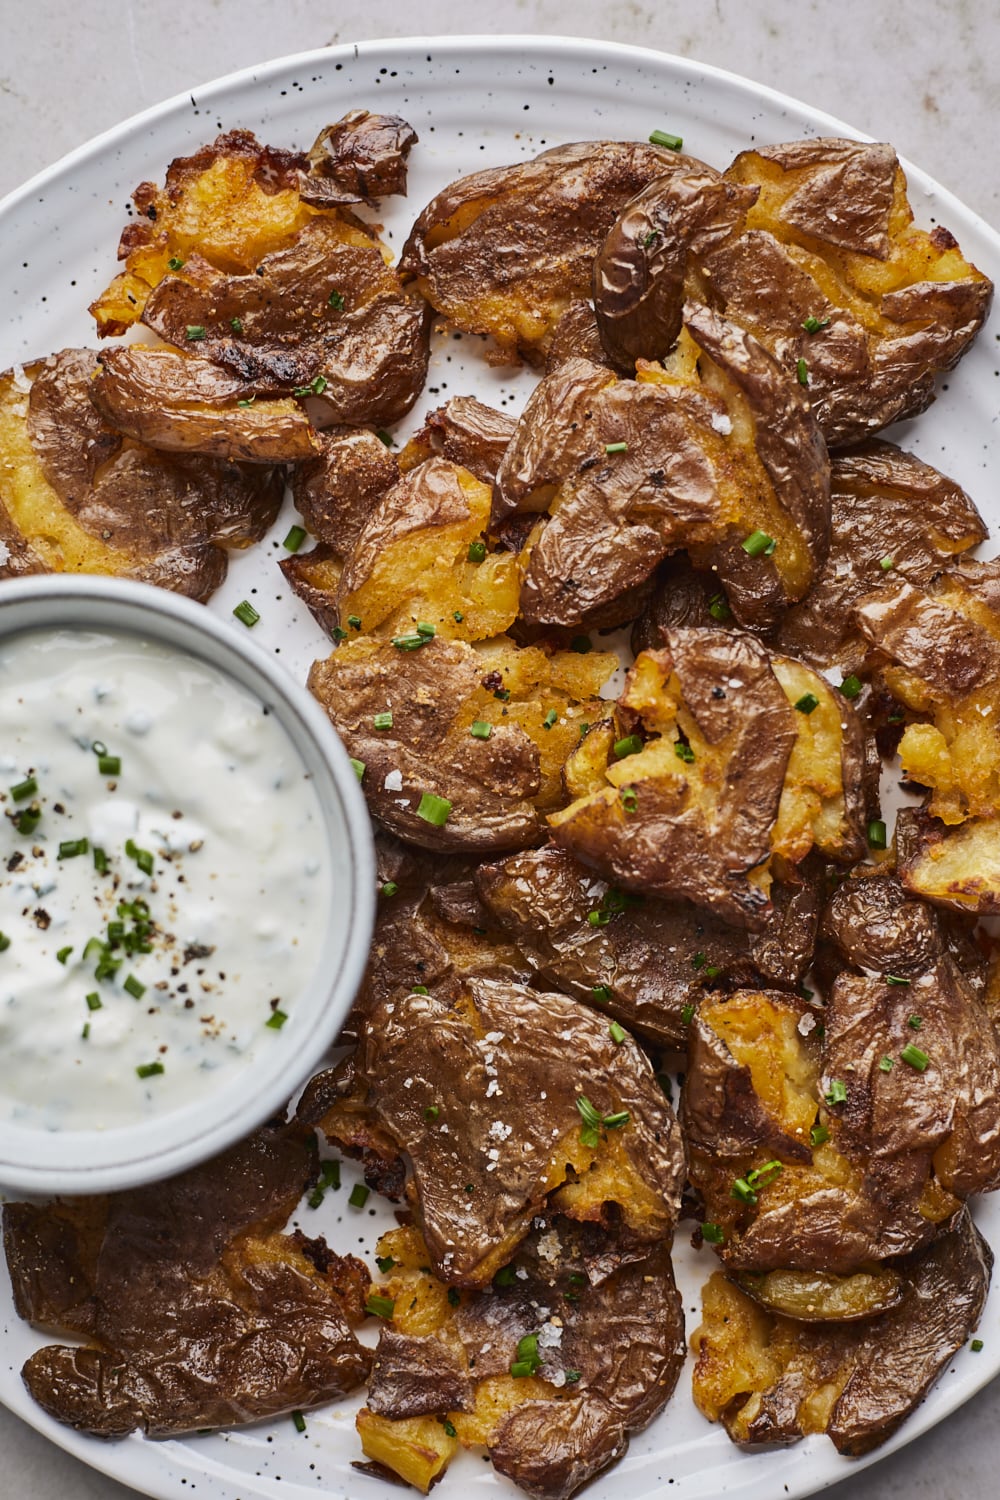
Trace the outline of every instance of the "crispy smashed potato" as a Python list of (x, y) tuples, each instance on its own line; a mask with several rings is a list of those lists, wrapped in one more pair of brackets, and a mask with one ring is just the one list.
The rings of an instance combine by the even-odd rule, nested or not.
[[(350, 640), (310, 671), (309, 684), (354, 758), (365, 765), (362, 782), (373, 817), (384, 827), (418, 846), (432, 849), (493, 851), (527, 846), (542, 840), (545, 813), (564, 802), (561, 769), (583, 726), (610, 712), (596, 695), (618, 661), (608, 653), (545, 652), (536, 647), (518, 648), (502, 636), (478, 648), (413, 632), (401, 645), (366, 638)], [(393, 721), (384, 728), (376, 726), (374, 717), (390, 713)]]
[(558, 146), (528, 161), (478, 172), (451, 183), (424, 208), (413, 226), (400, 260), (400, 273), (415, 280), (421, 294), (459, 329), (493, 336), (501, 359), (513, 360), (519, 355), (540, 364), (544, 359), (556, 325), (572, 302), (590, 296), (593, 257), (623, 204), (651, 180), (690, 163), (674, 151), (631, 142), (599, 141)]
[(472, 397), (454, 397), (427, 416), (424, 427), (410, 439), (400, 455), (400, 467), (405, 471), (433, 456), (438, 455), (468, 470), (484, 483), (492, 485), (507, 447), (512, 438), (517, 425), (514, 419), (485, 405)]
[(685, 1164), (675, 1119), (647, 1059), (629, 1036), (616, 1043), (603, 1019), (562, 995), (530, 990), (510, 980), (466, 977), (452, 1003), (435, 995), (412, 994), (377, 1004), (366, 1017), (354, 1064), (340, 1073), (341, 1094), (316, 1123), (329, 1139), (355, 1147), (360, 1112), (413, 1164), (407, 1193), (436, 1274), (452, 1286), (481, 1287), (508, 1261), (545, 1207), (580, 1222), (616, 1227), (621, 1243), (634, 1251), (670, 1239), (679, 1207)]
[(140, 579), (205, 601), (226, 578), (226, 549), (246, 547), (260, 538), (274, 520), (281, 502), (281, 476), (268, 464), (245, 468), (203, 457), (168, 457), (124, 438), (105, 423), (88, 397), (98, 356), (86, 350), (64, 350), (43, 362), (0, 376), (0, 533), (10, 555), (0, 565), (0, 577), (29, 572), (93, 573)]
[(863, 795), (865, 749), (863, 733), (856, 714), (842, 696), (821, 676), (803, 664), (784, 656), (771, 658), (772, 669), (795, 711), (797, 736), (788, 761), (776, 822), (771, 837), (772, 850), (796, 864), (814, 847), (838, 862), (855, 863), (867, 852)]
[(388, 1279), (374, 1289), (393, 1303), (392, 1322), (383, 1329), (375, 1357), (368, 1404), (356, 1419), (365, 1453), (425, 1492), (459, 1445), (487, 1448), (495, 1468), (541, 1500), (565, 1500), (627, 1446), (627, 1434), (646, 1425), (670, 1397), (683, 1359), (683, 1315), (665, 1248), (633, 1263), (621, 1259), (613, 1236), (557, 1217), (536, 1227), (491, 1288), (447, 1298), (447, 1288), (428, 1272), (428, 1250), (413, 1226), (391, 1231), (378, 1244)]
[(800, 1321), (766, 1311), (722, 1275), (715, 1273), (702, 1290), (703, 1320), (691, 1339), (697, 1359), (692, 1390), (697, 1406), (710, 1421), (722, 1421), (731, 1439), (743, 1445), (791, 1442), (808, 1433), (826, 1432), (840, 1452), (858, 1456), (885, 1441), (926, 1394), (935, 1379), (975, 1329), (983, 1311), (993, 1263), (993, 1255), (964, 1210), (953, 1229), (924, 1252), (909, 1259), (902, 1270), (903, 1290), (895, 1305), (873, 1317), (832, 1326)]
[(80, 1345), (49, 1344), (29, 1357), (22, 1374), (33, 1397), (55, 1419), (79, 1430), (117, 1438), (136, 1430), (158, 1437), (251, 1421), (345, 1396), (366, 1379), (371, 1359), (351, 1330), (363, 1318), (368, 1272), (353, 1256), (337, 1257), (320, 1241), (280, 1231), (305, 1189), (316, 1179), (316, 1157), (304, 1132), (268, 1126), (222, 1155), (175, 1178), (107, 1197), (59, 1200), (46, 1207), (8, 1202), (3, 1210), (4, 1244), (19, 1315), (42, 1327), (84, 1340)]
[(896, 848), (900, 879), (908, 891), (936, 904), (968, 913), (993, 914), (1000, 912), (1000, 825), (996, 816), (969, 820), (950, 828), (920, 809), (902, 809), (897, 817)]

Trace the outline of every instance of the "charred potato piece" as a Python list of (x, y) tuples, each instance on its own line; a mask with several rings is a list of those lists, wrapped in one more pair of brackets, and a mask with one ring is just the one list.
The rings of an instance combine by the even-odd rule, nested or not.
[(835, 665), (854, 671), (863, 663), (868, 647), (854, 619), (854, 607), (863, 597), (884, 586), (889, 571), (916, 585), (927, 585), (956, 555), (987, 539), (987, 528), (973, 502), (956, 483), (912, 455), (880, 440), (872, 440), (852, 451), (835, 455), (831, 463), (832, 532), (829, 557), (808, 596), (790, 609), (779, 626), (777, 641), (782, 650), (823, 670)]
[[(565, 759), (578, 740), (582, 722), (596, 720), (608, 709), (595, 695), (617, 663), (609, 654), (545, 653), (538, 648), (519, 649), (502, 637), (476, 650), (462, 642), (414, 636), (426, 644), (400, 649), (389, 642), (355, 638), (311, 670), (308, 684), (355, 758), (365, 765), (363, 784), (372, 814), (382, 826), (417, 846), (440, 850), (497, 851), (539, 843), (544, 830), (544, 813), (564, 800), (560, 773)], [(393, 713), (391, 727), (376, 729), (375, 714)]]
[(947, 827), (923, 810), (909, 808), (899, 811), (896, 828), (897, 863), (901, 881), (908, 891), (937, 905), (968, 913), (991, 914), (1000, 912), (1000, 821), (995, 817), (969, 820), (957, 827)]
[(364, 202), (372, 206), (385, 196), (406, 195), (408, 154), (419, 139), (411, 126), (399, 116), (374, 113), (358, 108), (320, 131), (308, 154), (309, 170), (300, 180), (300, 193), (305, 201), (320, 207)]
[[(617, 1045), (603, 1020), (562, 995), (534, 991), (507, 981), (468, 977), (453, 1005), (433, 994), (413, 994), (378, 1004), (367, 1017), (351, 1076), (344, 1077), (345, 1093), (319, 1120), (319, 1128), (336, 1143), (343, 1124), (350, 1143), (359, 1106), (412, 1163), (413, 1177), (406, 1190), (436, 1274), (452, 1286), (481, 1287), (509, 1260), (544, 1207), (586, 1224), (620, 1223), (620, 1241), (634, 1251), (671, 1238), (684, 1174), (683, 1151), (675, 1119), (645, 1056), (628, 1036)], [(573, 1068), (567, 1067), (567, 1046), (572, 1047)]]
[(545, 364), (545, 373), (550, 374), (566, 361), (573, 358), (583, 358), (594, 364), (611, 366), (602, 342), (592, 306), (589, 300), (578, 300), (571, 302), (556, 324), (550, 338)]
[(485, 907), (531, 963), (541, 984), (551, 985), (601, 1010), (658, 1046), (685, 1047), (691, 1011), (706, 994), (706, 987), (749, 984), (761, 973), (771, 982), (793, 988), (801, 983), (811, 959), (820, 899), (815, 882), (773, 888), (774, 915), (760, 936), (752, 936), (683, 901), (666, 903), (652, 898), (637, 899), (610, 888), (564, 850), (551, 846), (521, 853), (477, 868), (473, 881)]
[(771, 1312), (806, 1323), (852, 1322), (882, 1314), (899, 1303), (904, 1295), (904, 1284), (899, 1272), (883, 1266), (845, 1276), (837, 1276), (826, 1272), (778, 1270), (761, 1273), (739, 1272), (734, 1279), (742, 1291)]
[(419, 624), (430, 624), (438, 636), (468, 641), (482, 640), (504, 633), (517, 617), (519, 584), (517, 560), (509, 551), (487, 551), (483, 538), (490, 520), (491, 490), (467, 470), (434, 456), (407, 473), (374, 506), (347, 557), (336, 597), (342, 628), (352, 616), (366, 634), (389, 638), (412, 636)]
[(333, 127), (327, 138), (323, 182), (313, 180), (311, 198), (301, 191), (310, 174), (308, 158), (261, 146), (248, 131), (231, 131), (194, 155), (171, 163), (163, 190), (144, 182), (133, 195), (138, 217), (124, 231), (118, 252), (126, 268), (92, 306), (101, 336), (123, 333), (139, 318), (174, 347), (206, 356), (261, 394), (308, 397), (316, 423), (393, 422), (411, 407), (426, 378), (429, 330), (424, 308), (402, 289), (387, 252), (372, 230), (343, 208), (330, 175), (338, 149), (348, 179), (358, 186), (358, 131)]
[(832, 138), (797, 142), (741, 153), (724, 176), (735, 187), (758, 190), (755, 203), (747, 210), (744, 230), (704, 257), (694, 281), (727, 315), (747, 327), (791, 373), (801, 368), (821, 430), (831, 448), (854, 444), (900, 417), (916, 415), (933, 401), (935, 374), (955, 366), (988, 314), (993, 284), (963, 257), (956, 240), (942, 225), (929, 233), (914, 227), (902, 170), (890, 146)]
[(797, 736), (787, 766), (777, 818), (771, 837), (772, 850), (795, 864), (814, 847), (835, 861), (852, 865), (867, 853), (864, 795), (865, 739), (859, 720), (848, 702), (825, 679), (800, 662), (784, 657), (772, 656), (770, 665), (795, 712)]
[[(453, 1444), (487, 1448), (495, 1468), (540, 1500), (564, 1500), (627, 1447), (628, 1434), (646, 1425), (670, 1397), (683, 1359), (683, 1315), (665, 1248), (633, 1264), (614, 1264), (615, 1241), (559, 1218), (533, 1231), (495, 1287), (447, 1300), (445, 1286), (426, 1274), (427, 1250), (413, 1227), (389, 1232), (378, 1245), (382, 1258), (392, 1263), (388, 1281), (375, 1289), (394, 1302), (393, 1322), (381, 1332), (367, 1404), (357, 1423), (365, 1452), (426, 1491), (433, 1474), (414, 1463), (414, 1429), (429, 1433), (428, 1451), (441, 1452), (432, 1428), (447, 1421)], [(596, 1271), (594, 1254), (603, 1252), (611, 1267)]]
[(1000, 690), (1000, 563), (965, 563), (920, 588), (901, 580), (860, 601), (856, 612), (861, 631), (891, 664), (882, 671), (886, 684), (900, 703), (934, 722), (909, 724), (897, 749), (905, 775), (932, 790), (928, 811), (949, 825), (1000, 814), (1000, 734), (997, 729)]
[[(494, 489), (494, 519), (501, 523), (513, 515), (548, 514), (533, 529), (522, 550), (521, 613), (531, 623), (571, 626), (645, 580), (664, 555), (685, 546), (697, 563), (714, 569), (726, 587), (730, 607), (742, 624), (770, 629), (788, 603), (804, 595), (825, 555), (829, 525), (828, 460), (802, 393), (757, 343), (707, 309), (690, 305), (685, 308), (686, 339), (669, 368), (644, 366), (636, 382), (616, 380), (610, 372), (580, 360), (569, 361), (541, 382), (527, 406), (500, 469)], [(750, 556), (742, 545), (754, 534), (764, 538)]]
[(555, 842), (606, 878), (627, 889), (667, 898), (686, 897), (733, 923), (759, 930), (769, 915), (767, 872), (753, 873), (771, 856), (770, 840), (797, 731), (795, 713), (774, 674), (766, 653), (753, 638), (679, 627), (667, 632), (664, 650), (642, 653), (629, 673), (618, 709), (651, 737), (643, 744), (638, 734), (624, 737), (604, 773), (604, 785), (549, 817)]
[(91, 399), (107, 425), (135, 441), (158, 450), (199, 455), (247, 463), (276, 464), (312, 458), (318, 447), (311, 423), (302, 408), (290, 398), (251, 402), (253, 387), (204, 359), (185, 356), (168, 349), (137, 345), (106, 350), (99, 358), (99, 367), (89, 387)]
[(0, 530), (10, 555), (0, 566), (0, 577), (23, 572), (85, 572), (137, 578), (205, 601), (224, 580), (227, 563), (224, 549), (247, 546), (262, 536), (277, 515), (281, 497), (281, 475), (262, 464), (249, 469), (200, 457), (168, 457), (123, 438), (103, 421), (88, 396), (98, 357), (86, 350), (64, 350), (43, 362), (0, 376), (0, 449), (6, 458), (0, 480)]
[(58, 1200), (44, 1207), (12, 1202), (4, 1206), (4, 1243), (18, 1314), (37, 1325), (85, 1340), (81, 1346), (50, 1344), (30, 1356), (22, 1373), (31, 1395), (57, 1421), (106, 1438), (138, 1430), (156, 1437), (251, 1421), (344, 1396), (366, 1379), (371, 1358), (351, 1330), (363, 1317), (368, 1275), (361, 1261), (332, 1254), (322, 1241), (279, 1232), (316, 1173), (316, 1158), (305, 1133), (269, 1126), (215, 1159), (167, 1181), (100, 1198)]
[(408, 443), (400, 455), (400, 465), (404, 472), (436, 454), (468, 470), (483, 483), (492, 484), (517, 425), (514, 419), (485, 405), (472, 397), (452, 397), (442, 406), (428, 414), (424, 426)]
[(292, 473), (292, 495), (307, 530), (341, 560), (352, 550), (369, 516), (382, 498), (398, 480), (400, 472), (397, 458), (377, 435), (363, 428), (335, 427), (316, 435), (318, 456), (296, 465)]
[(993, 1256), (965, 1210), (952, 1231), (901, 1268), (905, 1290), (898, 1304), (876, 1318), (840, 1326), (813, 1326), (765, 1312), (718, 1272), (703, 1288), (703, 1320), (691, 1339), (697, 1359), (693, 1380), (694, 1401), (709, 1421), (722, 1421), (732, 1440), (743, 1445), (792, 1442), (809, 1433), (826, 1432), (841, 1453), (858, 1456), (883, 1443), (924, 1398), (935, 1380), (979, 1324), (990, 1282)]
[(511, 360), (520, 355), (538, 364), (544, 359), (555, 326), (571, 303), (589, 297), (593, 258), (624, 203), (652, 179), (690, 164), (690, 160), (671, 151), (632, 142), (598, 141), (558, 146), (528, 161), (475, 173), (448, 185), (419, 214), (401, 255), (400, 272), (415, 279), (423, 296), (461, 330), (494, 336), (500, 357)]
[(608, 234), (594, 262), (592, 290), (595, 317), (602, 345), (614, 367), (631, 376), (638, 360), (658, 360), (668, 355), (680, 332), (689, 264), (696, 264), (743, 227), (747, 212), (756, 200), (760, 189), (732, 184), (710, 166), (696, 162), (654, 180), (625, 205)]
[(342, 570), (342, 562), (331, 546), (321, 544), (307, 552), (283, 558), (277, 565), (295, 595), (305, 603), (321, 628), (329, 635), (339, 639), (339, 611), (336, 604), (336, 597)]

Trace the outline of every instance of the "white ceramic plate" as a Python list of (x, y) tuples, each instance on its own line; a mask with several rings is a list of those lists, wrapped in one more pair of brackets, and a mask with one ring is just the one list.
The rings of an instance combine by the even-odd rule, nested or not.
[[(248, 70), (152, 109), (77, 150), (0, 203), (0, 369), (70, 344), (95, 342), (87, 304), (115, 272), (115, 250), (133, 188), (143, 179), (161, 180), (167, 163), (228, 128), (248, 127), (275, 146), (305, 148), (321, 126), (356, 106), (401, 113), (421, 137), (411, 159), (409, 199), (388, 206), (382, 216), (397, 250), (417, 210), (446, 182), (472, 170), (513, 161), (560, 142), (599, 137), (644, 138), (657, 126), (682, 135), (686, 151), (721, 167), (746, 146), (812, 135), (859, 133), (797, 101), (710, 67), (640, 49), (569, 39), (488, 37), (370, 42), (304, 54)], [(354, 1500), (396, 1500), (401, 1491), (350, 1469), (360, 1455), (349, 1401), (312, 1414), (301, 1436), (288, 1419), (231, 1433), (160, 1442), (134, 1437), (111, 1445), (73, 1433), (47, 1418), (26, 1395), (19, 1366), (43, 1340), (15, 1318), (4, 1271), (0, 1289), (0, 1400), (82, 1461), (160, 1500), (306, 1500), (349, 1495)], [(792, 1448), (751, 1455), (739, 1452), (692, 1408), (687, 1372), (666, 1412), (633, 1441), (625, 1459), (586, 1490), (590, 1500), (637, 1500), (670, 1494), (676, 1500), (771, 1500), (806, 1496), (857, 1471), (860, 1462), (839, 1458), (826, 1438), (812, 1438)], [(987, 472), (1000, 468), (998, 318), (996, 314), (929, 412), (891, 434), (964, 485), (994, 524), (999, 516)], [(289, 596), (273, 563), (290, 520), (286, 513), (265, 542), (233, 563), (227, 583), (210, 606), (228, 619), (234, 603), (250, 596), (262, 616), (256, 632), (299, 677), (328, 644), (311, 619)], [(450, 394), (469, 393), (516, 413), (534, 381), (528, 374), (493, 370), (481, 360), (479, 340), (449, 336), (438, 340), (428, 386), (408, 426)], [(950, 1413), (1000, 1370), (999, 1293), (993, 1293), (984, 1318), (985, 1350), (960, 1354), (924, 1405), (881, 1452), (898, 1448)], [(946, 223), (981, 270), (1000, 281), (1000, 236), (918, 170), (907, 166), (911, 200), (919, 224)], [(371, 1255), (376, 1236), (391, 1220), (382, 1209), (350, 1210), (345, 1201), (354, 1177), (345, 1169), (345, 1187), (317, 1211), (302, 1210), (302, 1228), (325, 1232), (336, 1249)], [(519, 1494), (478, 1458), (460, 1454), (435, 1495), (491, 1499)], [(709, 1252), (691, 1252), (682, 1226), (676, 1257), (690, 1330), (699, 1316), (698, 1288), (715, 1263)], [(976, 1215), (987, 1236), (1000, 1247), (1000, 1205), (985, 1199)]]

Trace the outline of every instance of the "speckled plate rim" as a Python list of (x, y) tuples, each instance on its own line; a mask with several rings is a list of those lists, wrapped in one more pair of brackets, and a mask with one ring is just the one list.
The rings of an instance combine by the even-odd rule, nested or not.
[[(666, 83), (708, 85), (745, 102), (749, 112), (762, 105), (801, 121), (808, 132), (872, 139), (855, 127), (790, 96), (717, 67), (651, 49), (601, 41), (554, 36), (509, 34), (377, 39), (309, 50), (248, 67), (161, 102), (89, 140), (0, 200), (0, 226), (25, 203), (127, 139), (133, 132), (163, 123), (198, 103), (216, 105), (250, 85), (266, 89), (306, 68), (344, 61), (405, 62), (430, 49), (453, 59), (489, 53), (499, 73), (506, 63), (577, 61), (620, 69), (657, 69)], [(678, 1500), (709, 1500), (722, 1495), (748, 1500), (773, 1500), (776, 1494), (799, 1500), (846, 1479), (912, 1441), (958, 1408), (1000, 1372), (1000, 1339), (993, 1338), (984, 1353), (967, 1358), (964, 1352), (948, 1365), (930, 1396), (883, 1447), (861, 1459), (842, 1459), (825, 1438), (809, 1438), (791, 1448), (760, 1454), (738, 1454), (717, 1428), (719, 1464), (674, 1483), (670, 1493)], [(110, 1445), (71, 1431), (46, 1415), (30, 1400), (12, 1366), (0, 1372), (0, 1401), (52, 1441), (96, 1470), (158, 1500), (190, 1500), (194, 1488), (216, 1500), (247, 1500), (282, 1496), (289, 1500), (313, 1500), (315, 1489), (269, 1480), (259, 1485), (207, 1455), (192, 1463), (193, 1448), (136, 1438)], [(1000, 281), (1000, 236), (978, 215), (916, 165), (901, 157), (912, 191), (917, 188), (961, 232), (963, 249)], [(591, 1500), (637, 1499), (667, 1490), (640, 1488), (642, 1475), (630, 1456), (586, 1487)], [(393, 1500), (399, 1490), (359, 1475), (342, 1500)], [(1000, 1245), (1000, 1207), (981, 1200), (975, 1216)], [(504, 1481), (485, 1487), (479, 1474), (476, 1495), (520, 1495)], [(1000, 1289), (995, 1286), (983, 1318), (997, 1321)], [(706, 1423), (694, 1413), (699, 1429), (691, 1444), (704, 1442)], [(322, 1493), (332, 1497), (339, 1493), (326, 1483)]]

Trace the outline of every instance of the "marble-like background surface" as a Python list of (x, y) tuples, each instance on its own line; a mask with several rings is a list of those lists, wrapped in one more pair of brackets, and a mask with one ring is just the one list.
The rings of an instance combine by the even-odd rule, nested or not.
[[(629, 0), (493, 0), (487, 8), (459, 0), (427, 0), (404, 7), (375, 5), (365, 11), (327, 0), (35, 0), (0, 0), (0, 196), (90, 136), (175, 92), (269, 57), (361, 37), (476, 32), (575, 35), (651, 46), (730, 69), (808, 101), (897, 146), (995, 225), (1000, 226), (1000, 160), (994, 132), (1000, 119), (1000, 5), (990, 0), (733, 0), (687, 0), (681, 5)], [(1000, 1386), (995, 1383), (944, 1424), (881, 1464), (826, 1492), (834, 1500), (990, 1500), (997, 1494)], [(0, 1408), (0, 1500), (128, 1500), (133, 1492), (85, 1468)]]

